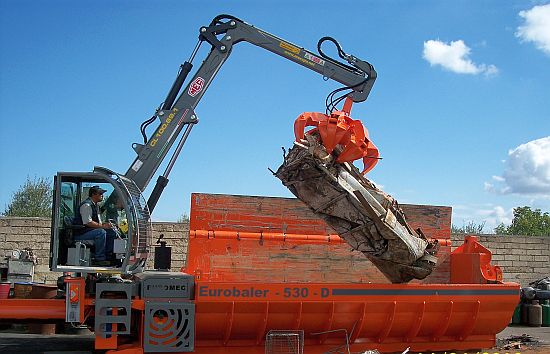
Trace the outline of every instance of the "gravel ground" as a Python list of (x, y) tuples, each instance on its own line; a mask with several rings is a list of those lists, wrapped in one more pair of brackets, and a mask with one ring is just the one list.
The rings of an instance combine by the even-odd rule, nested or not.
[(53, 335), (26, 334), (9, 332), (0, 333), (0, 353), (5, 354), (45, 354), (56, 354), (61, 352), (66, 353), (77, 354), (92, 353), (94, 348), (94, 338), (93, 334), (83, 335), (67, 335), (63, 334)]
[[(546, 354), (550, 353), (550, 327), (538, 327), (516, 326), (509, 326), (497, 335), (497, 348), (490, 354), (497, 353), (513, 353)], [(521, 336), (525, 334), (540, 342), (538, 344), (528, 345), (521, 345), (521, 349), (514, 349), (502, 350), (502, 342), (511, 337)]]
[[(26, 334), (11, 330), (0, 332), (0, 353), (5, 354), (18, 354), (22, 353), (31, 354), (55, 354), (66, 353), (76, 354), (93, 353), (94, 343), (94, 338), (93, 334), (83, 334), (69, 335), (65, 334), (51, 335)], [(537, 328), (521, 326), (510, 326), (497, 335), (497, 339), (500, 344), (508, 338), (525, 334), (539, 341), (539, 344), (531, 346), (522, 345), (520, 349), (502, 349), (502, 347), (488, 348), (481, 351), (478, 353), (497, 354), (513, 353), (530, 354), (546, 354), (550, 353), (550, 327), (543, 327)], [(461, 352), (454, 352), (457, 354), (465, 354)]]

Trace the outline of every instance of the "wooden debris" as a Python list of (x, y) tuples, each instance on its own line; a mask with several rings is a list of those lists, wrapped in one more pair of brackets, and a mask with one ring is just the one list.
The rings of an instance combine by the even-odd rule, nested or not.
[(431, 273), (436, 263), (435, 253), (437, 244), (426, 239), (423, 235), (416, 232), (407, 224), (405, 217), (396, 200), (382, 191), (366, 178), (351, 164), (335, 163), (333, 156), (327, 154), (315, 135), (306, 135), (307, 139), (289, 150), (282, 164), (275, 174), (292, 193), (306, 204), (315, 213), (329, 224), (352, 248), (361, 252), (393, 283), (401, 283), (416, 279), (423, 279)]

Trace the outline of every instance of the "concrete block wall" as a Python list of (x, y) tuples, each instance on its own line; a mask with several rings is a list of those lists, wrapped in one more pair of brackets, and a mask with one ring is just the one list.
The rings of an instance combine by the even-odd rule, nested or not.
[[(519, 282), (524, 287), (530, 282), (550, 275), (550, 237), (479, 235), (480, 242), (493, 252), (493, 263), (503, 268), (505, 281)], [(12, 250), (17, 249), (31, 248), (39, 258), (38, 264), (35, 269), (35, 281), (42, 281), (46, 279), (48, 283), (54, 283), (59, 275), (49, 271), (48, 259), (49, 255), (50, 229), (50, 218), (34, 218), (0, 217), (0, 263), (5, 263), (4, 256), (10, 254)], [(168, 246), (172, 246), (172, 270), (177, 271), (185, 265), (187, 250), (189, 230), (187, 224), (163, 222), (153, 224), (152, 254), (149, 258), (147, 266), (152, 269), (154, 256), (154, 244), (162, 232)], [(453, 245), (453, 250), (462, 243), (464, 235), (452, 235)]]
[(50, 218), (18, 217), (0, 217), (0, 264), (8, 263), (4, 257), (11, 255), (11, 250), (22, 250), (29, 247), (38, 258), (38, 263), (35, 268), (35, 273), (34, 280), (42, 283), (45, 279), (49, 282), (55, 281), (59, 276), (49, 271), (48, 263), (49, 255), (50, 233)]
[(153, 222), (153, 234), (151, 252), (146, 265), (147, 269), (153, 269), (154, 263), (154, 253), (155, 246), (161, 246), (156, 244), (156, 243), (160, 234), (165, 234), (162, 240), (167, 242), (167, 246), (172, 248), (171, 253), (172, 257), (171, 268), (172, 271), (179, 271), (185, 264), (187, 252), (189, 229), (187, 223), (159, 222)]
[[(495, 235), (479, 235), (478, 238), (482, 245), (490, 250), (493, 255), (491, 263), (502, 267), (504, 280), (510, 282), (515, 282), (519, 283), (523, 286), (527, 286), (531, 282), (545, 277), (550, 276), (550, 237)], [(452, 235), (453, 246), (453, 250), (462, 244), (465, 235)]]
[[(4, 256), (10, 255), (12, 250), (30, 248), (38, 258), (38, 263), (35, 268), (35, 282), (40, 282), (55, 283), (60, 274), (49, 271), (50, 229), (51, 222), (50, 218), (4, 217), (0, 217), (0, 264), (6, 263)], [(179, 271), (182, 266), (184, 266), (187, 252), (188, 230), (188, 225), (179, 223), (155, 222), (153, 225), (153, 235), (151, 253), (146, 266), (151, 269), (153, 268), (154, 258), (154, 246), (160, 234), (164, 234), (164, 239), (168, 246), (172, 247), (172, 271)]]

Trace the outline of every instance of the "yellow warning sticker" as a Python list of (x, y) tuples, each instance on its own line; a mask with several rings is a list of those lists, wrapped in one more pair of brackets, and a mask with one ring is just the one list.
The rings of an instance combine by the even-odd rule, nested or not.
[(300, 52), (300, 48), (294, 46), (288, 43), (281, 41), (280, 43), (280, 47), (291, 52), (295, 54), (297, 54)]

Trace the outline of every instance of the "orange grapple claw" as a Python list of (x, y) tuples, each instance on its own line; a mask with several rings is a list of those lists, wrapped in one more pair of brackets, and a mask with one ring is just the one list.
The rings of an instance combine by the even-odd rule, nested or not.
[(364, 166), (362, 173), (363, 175), (373, 169), (378, 161), (379, 157), (379, 152), (375, 145), (370, 141), (368, 131), (360, 121), (352, 119), (349, 115), (351, 108), (351, 100), (346, 100), (343, 111), (335, 111), (329, 116), (316, 112), (307, 112), (300, 115), (296, 120), (294, 126), (295, 137), (298, 142), (304, 138), (306, 133), (304, 128), (311, 126), (315, 128), (307, 132), (309, 134), (318, 130), (321, 142), (326, 149), (327, 153), (332, 154), (336, 146), (340, 145), (343, 149), (336, 158), (336, 163), (352, 162), (362, 158)]
[(311, 112), (307, 112), (302, 114), (295, 120), (294, 127), (294, 131), (297, 143), (304, 138), (305, 134), (305, 126), (318, 126), (320, 122), (325, 120), (326, 115), (321, 113)]

